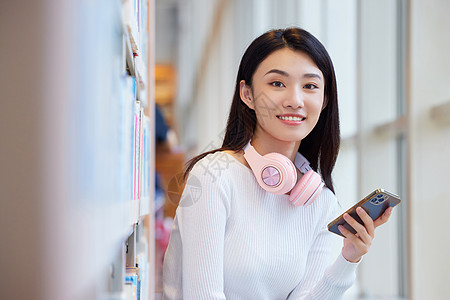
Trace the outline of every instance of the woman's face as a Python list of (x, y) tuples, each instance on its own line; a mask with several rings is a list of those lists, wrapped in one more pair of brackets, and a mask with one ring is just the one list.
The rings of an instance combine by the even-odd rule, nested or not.
[(310, 57), (302, 52), (292, 50), (288, 48), (283, 48), (272, 53), (259, 65), (253, 76), (251, 88), (241, 81), (241, 99), (252, 109), (256, 111), (257, 122), (255, 133), (255, 137), (263, 137), (289, 142), (300, 141), (310, 133), (316, 124), (324, 104), (324, 90), (325, 84), (323, 74)]

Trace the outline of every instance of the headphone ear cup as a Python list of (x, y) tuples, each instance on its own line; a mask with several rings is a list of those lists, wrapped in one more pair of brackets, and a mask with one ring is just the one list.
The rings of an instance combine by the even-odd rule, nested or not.
[(311, 170), (304, 174), (298, 183), (294, 187), (291, 192), (289, 199), (294, 206), (309, 205), (316, 199), (318, 195), (322, 190), (324, 185), (321, 179), (320, 175), (312, 170)]
[[(273, 152), (274, 153), (268, 153), (262, 157), (270, 163), (267, 164), (272, 164), (281, 171), (280, 178), (281, 181), (276, 187), (265, 189), (275, 194), (284, 194), (290, 191), (294, 186), (297, 180), (297, 175), (294, 164), (288, 158), (281, 154)], [(261, 171), (261, 177), (262, 175), (262, 170)]]

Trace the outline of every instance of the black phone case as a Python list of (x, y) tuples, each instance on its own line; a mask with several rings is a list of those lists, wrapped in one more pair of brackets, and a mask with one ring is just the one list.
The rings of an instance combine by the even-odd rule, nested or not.
[(373, 192), (360, 201), (337, 218), (328, 224), (328, 230), (343, 237), (338, 228), (339, 225), (342, 225), (351, 232), (355, 234), (356, 232), (343, 218), (343, 214), (347, 213), (360, 223), (363, 224), (363, 222), (360, 218), (356, 212), (356, 208), (360, 206), (368, 213), (370, 217), (374, 220), (381, 216), (388, 207), (393, 207), (401, 202), (400, 198), (396, 195), (386, 191), (382, 189), (378, 189)]

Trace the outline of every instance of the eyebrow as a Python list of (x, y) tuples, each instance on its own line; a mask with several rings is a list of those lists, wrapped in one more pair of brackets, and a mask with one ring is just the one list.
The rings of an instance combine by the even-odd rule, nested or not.
[[(272, 69), (268, 71), (264, 76), (268, 75), (266, 74), (274, 73), (287, 77), (291, 76), (286, 72), (282, 70), (276, 69)], [(322, 80), (322, 78), (319, 74), (315, 73), (307, 73), (303, 75), (303, 78), (316, 78), (320, 80)]]

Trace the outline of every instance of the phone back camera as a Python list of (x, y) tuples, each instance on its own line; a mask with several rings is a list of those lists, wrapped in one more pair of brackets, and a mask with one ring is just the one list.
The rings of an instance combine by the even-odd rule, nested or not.
[(377, 195), (370, 200), (371, 203), (375, 205), (379, 205), (383, 203), (386, 199), (384, 195), (380, 194)]

